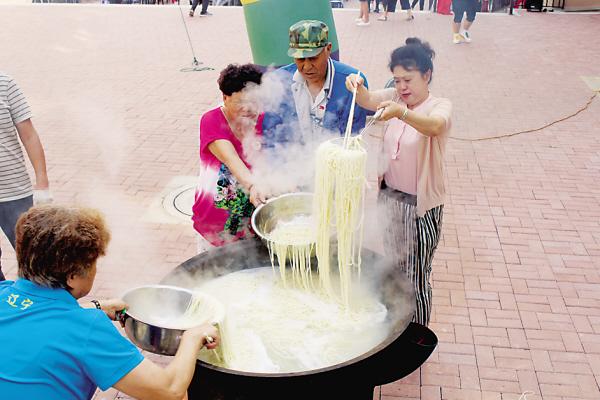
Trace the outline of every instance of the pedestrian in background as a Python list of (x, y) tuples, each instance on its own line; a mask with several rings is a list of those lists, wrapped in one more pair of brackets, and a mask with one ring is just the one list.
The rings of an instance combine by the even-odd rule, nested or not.
[(375, 0), (375, 7), (374, 11), (375, 13), (379, 13), (380, 12), (379, 7), (379, 6), (381, 3), (383, 8), (383, 2), (384, 4), (385, 0)]
[[(201, 0), (202, 4), (201, 13), (200, 11), (200, 16), (208, 16), (213, 15), (206, 10), (208, 10), (209, 0)], [(200, 0), (194, 0), (190, 0), (191, 10), (190, 8), (189, 15), (191, 17), (193, 17), (196, 9), (200, 1)]]
[[(384, 5), (384, 15), (378, 18), (379, 21), (387, 21), (389, 12), (395, 12), (397, 0), (385, 0)], [(407, 11), (407, 16), (406, 20), (411, 21), (415, 18), (414, 17), (410, 3), (410, 0), (400, 0), (401, 5), (402, 9)]]
[[(35, 203), (51, 202), (44, 150), (37, 132), (31, 120), (32, 114), (26, 99), (15, 81), (9, 76), (0, 71), (0, 227), (13, 247), (15, 247), (15, 227), (18, 217)], [(25, 149), (35, 173), (35, 183), (33, 187), (27, 170), (21, 144)], [(5, 279), (0, 266), (0, 281)]]
[[(454, 17), (452, 25), (453, 37), (453, 43), (458, 44), (463, 42), (470, 43), (471, 41), (471, 35), (469, 30), (472, 25), (476, 15), (476, 12), (482, 8), (478, 0), (452, 0), (452, 6)], [(461, 30), (461, 23), (465, 12), (467, 14), (466, 19), (462, 25), (462, 33)]]
[(418, 1), (419, 4), (419, 7), (420, 11), (423, 11), (424, 7), (425, 0), (413, 0), (412, 4), (411, 5), (411, 9), (414, 9)]
[(357, 24), (357, 26), (366, 26), (370, 25), (369, 18), (369, 1), (371, 0), (360, 0), (360, 10), (359, 17), (355, 20)]

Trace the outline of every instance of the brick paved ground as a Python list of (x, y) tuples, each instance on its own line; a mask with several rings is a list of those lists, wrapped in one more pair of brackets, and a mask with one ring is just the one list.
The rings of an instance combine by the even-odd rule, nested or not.
[[(438, 349), (424, 366), (406, 379), (376, 390), (376, 399), (479, 399), (494, 400), (517, 399), (524, 390), (536, 393), (528, 399), (563, 400), (600, 398), (600, 143), (600, 99), (594, 100), (587, 110), (568, 120), (536, 132), (498, 140), (450, 142), (447, 162), (449, 192), (445, 210), (443, 240), (435, 258), (433, 279), (435, 307), (431, 326), (441, 340)], [(101, 208), (108, 216), (114, 235), (109, 254), (101, 263), (93, 296), (113, 296), (134, 285), (157, 282), (175, 266), (196, 253), (196, 243), (191, 225), (166, 218), (161, 223), (153, 222), (146, 213), (174, 176), (194, 176), (197, 168), (197, 118), (219, 98), (215, 82), (218, 70), (230, 62), (245, 62), (251, 59), (241, 9), (213, 8), (214, 17), (186, 19), (199, 58), (216, 71), (187, 73), (178, 72), (192, 60), (177, 6), (145, 7), (49, 5), (0, 6), (0, 68), (16, 77), (28, 97), (47, 151), (52, 189), (57, 202), (86, 204)], [(343, 60), (364, 70), (373, 86), (381, 87), (390, 76), (385, 66), (388, 53), (408, 36), (426, 37), (438, 53), (432, 91), (454, 101), (455, 138), (483, 138), (540, 127), (583, 108), (592, 93), (579, 76), (600, 76), (598, 67), (600, 15), (528, 14), (522, 16), (480, 15), (473, 28), (474, 43), (455, 47), (449, 43), (450, 16), (420, 14), (409, 24), (396, 15), (386, 23), (374, 21), (368, 29), (353, 26), (356, 11), (335, 11)], [(8, 250), (3, 237), (3, 265), (10, 278), (15, 276), (14, 254)], [(113, 391), (98, 394), (97, 399), (113, 399), (119, 395)]]

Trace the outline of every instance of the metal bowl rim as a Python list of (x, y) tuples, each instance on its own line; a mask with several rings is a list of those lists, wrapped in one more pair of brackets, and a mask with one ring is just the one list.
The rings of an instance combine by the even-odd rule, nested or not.
[(252, 229), (260, 239), (266, 241), (268, 240), (258, 228), (256, 224), (256, 217), (260, 212), (263, 208), (271, 203), (286, 197), (310, 197), (314, 198), (314, 193), (310, 192), (295, 192), (291, 193), (287, 193), (268, 199), (265, 203), (261, 204), (256, 208), (252, 214), (251, 219), (251, 225)]
[(153, 285), (143, 285), (131, 288), (127, 290), (123, 293), (122, 298), (123, 299), (129, 294), (135, 291), (142, 289), (171, 289), (175, 291), (187, 292), (188, 293), (192, 295), (193, 295), (193, 291), (189, 289), (173, 285), (151, 284)]
[[(141, 289), (170, 289), (176, 291), (189, 293), (193, 297), (193, 291), (189, 289), (171, 285), (152, 284), (154, 285), (145, 285), (139, 286), (129, 289), (123, 293), (121, 297), (124, 301), (127, 295)], [(185, 330), (174, 328), (164, 327), (147, 322), (142, 318), (136, 315), (129, 312), (129, 309), (125, 309), (125, 313), (128, 317), (146, 325), (162, 329), (170, 330), (179, 332), (183, 332)]]

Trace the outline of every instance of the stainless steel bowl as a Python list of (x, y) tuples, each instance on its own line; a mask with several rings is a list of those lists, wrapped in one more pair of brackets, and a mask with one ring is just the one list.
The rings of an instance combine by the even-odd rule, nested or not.
[(290, 221), (299, 216), (310, 216), (313, 212), (313, 193), (297, 192), (299, 193), (289, 193), (270, 199), (264, 204), (259, 205), (252, 214), (251, 221), (252, 229), (262, 240), (266, 244), (269, 233), (276, 227), (279, 222), (285, 222)]
[(123, 295), (123, 300), (129, 305), (125, 313), (121, 315), (121, 321), (124, 325), (125, 332), (131, 341), (142, 349), (161, 355), (174, 355), (179, 347), (180, 340), (184, 330), (163, 327), (163, 322), (183, 315), (192, 298), (192, 291), (174, 286), (158, 285), (151, 285), (137, 288), (130, 290)]

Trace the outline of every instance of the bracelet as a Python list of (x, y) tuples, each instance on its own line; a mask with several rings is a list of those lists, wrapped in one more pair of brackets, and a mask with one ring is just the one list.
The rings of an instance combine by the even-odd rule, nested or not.
[(101, 310), (101, 306), (99, 301), (97, 300), (91, 300), (92, 304), (93, 303), (97, 309)]
[(409, 111), (407, 107), (406, 107), (401, 117), (400, 116), (400, 120), (404, 121), (407, 115), (408, 111)]

